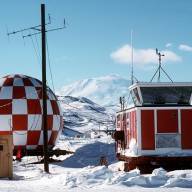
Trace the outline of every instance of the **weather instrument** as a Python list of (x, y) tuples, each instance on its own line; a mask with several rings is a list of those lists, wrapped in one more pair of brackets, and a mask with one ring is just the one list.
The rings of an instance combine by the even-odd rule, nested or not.
[(159, 60), (158, 65), (158, 67), (156, 71), (150, 81), (151, 82), (152, 82), (157, 74), (158, 74), (157, 81), (160, 82), (161, 80), (161, 72), (163, 72), (170, 81), (173, 82), (172, 80), (165, 70), (163, 69), (162, 64), (162, 57), (166, 56), (163, 54), (161, 54), (161, 51), (160, 53), (156, 47), (156, 54), (158, 57), (158, 62)]

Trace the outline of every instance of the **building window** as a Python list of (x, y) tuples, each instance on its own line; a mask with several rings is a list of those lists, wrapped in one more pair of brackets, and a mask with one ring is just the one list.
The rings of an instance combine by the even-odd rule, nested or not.
[(145, 105), (161, 104), (174, 105), (190, 105), (190, 101), (192, 90), (192, 86), (167, 86), (163, 87), (141, 87), (140, 89), (142, 96), (144, 106)]
[(180, 134), (156, 134), (156, 148), (179, 148), (181, 147)]
[(134, 104), (137, 106), (141, 104), (141, 100), (139, 95), (138, 90), (137, 88), (133, 88), (135, 89), (131, 90), (131, 94)]

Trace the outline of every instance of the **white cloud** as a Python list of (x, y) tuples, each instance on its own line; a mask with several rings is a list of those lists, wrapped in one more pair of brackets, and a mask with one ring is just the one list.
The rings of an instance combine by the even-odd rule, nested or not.
[(172, 45), (172, 43), (168, 43), (164, 46), (167, 48), (171, 47)]
[[(153, 64), (158, 62), (158, 57), (157, 57), (155, 49), (150, 49), (150, 48), (148, 49), (133, 49), (133, 53), (134, 63), (137, 65), (143, 66), (144, 65)], [(131, 62), (131, 46), (128, 44), (126, 44), (112, 53), (110, 55), (113, 60), (119, 63), (128, 64), (132, 63)], [(165, 55), (162, 60), (164, 62), (162, 63), (171, 62), (178, 62), (182, 61), (182, 58), (175, 53), (171, 51), (167, 50), (164, 50), (160, 52)]]
[(180, 44), (178, 48), (183, 51), (185, 51), (192, 52), (192, 47), (188, 45), (182, 44)]

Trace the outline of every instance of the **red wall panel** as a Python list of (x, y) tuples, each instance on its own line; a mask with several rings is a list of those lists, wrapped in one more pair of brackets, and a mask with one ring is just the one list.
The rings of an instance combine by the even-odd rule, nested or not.
[(130, 136), (131, 138), (129, 139), (133, 138), (137, 140), (137, 132), (136, 117), (136, 111), (131, 111), (130, 114)]
[(154, 150), (155, 148), (155, 137), (154, 120), (154, 110), (141, 110), (141, 140), (142, 146), (140, 147), (144, 150)]
[(185, 109), (181, 110), (181, 143), (182, 149), (192, 149), (192, 110), (186, 110), (188, 109), (184, 110)]
[(133, 112), (130, 112), (130, 139), (133, 138), (133, 134), (134, 124), (133, 116)]
[(177, 133), (178, 131), (178, 111), (176, 110), (157, 110), (157, 133)]
[(121, 130), (124, 130), (125, 140), (126, 149), (127, 148), (129, 148), (130, 140), (134, 138), (137, 142), (137, 130), (136, 115), (136, 111), (127, 111), (129, 112), (125, 112), (121, 117), (122, 117), (121, 122)]
[(137, 123), (136, 115), (136, 111), (132, 112), (134, 113), (133, 118), (134, 116), (134, 132), (133, 136), (137, 142), (137, 125), (136, 121)]

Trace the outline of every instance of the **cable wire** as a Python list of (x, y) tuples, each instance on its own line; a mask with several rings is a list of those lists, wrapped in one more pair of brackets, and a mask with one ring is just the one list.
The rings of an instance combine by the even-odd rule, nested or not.
[(37, 50), (39, 54), (39, 58), (41, 58), (39, 45), (37, 40), (37, 36), (36, 38), (37, 35), (34, 35), (37, 48)]
[(46, 39), (46, 43), (47, 41), (46, 46), (48, 57), (48, 62), (49, 68), (51, 79), (52, 87), (55, 94), (55, 89), (53, 80), (53, 76), (51, 67), (50, 56), (48, 43), (47, 36)]
[(30, 38), (32, 42), (33, 47), (37, 60), (37, 61), (40, 67), (40, 57), (37, 50), (36, 49), (34, 41), (32, 37), (30, 35)]

